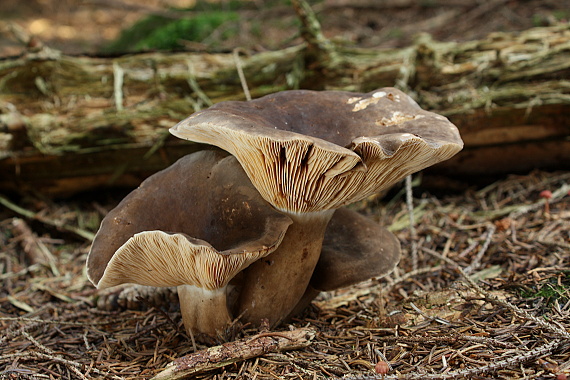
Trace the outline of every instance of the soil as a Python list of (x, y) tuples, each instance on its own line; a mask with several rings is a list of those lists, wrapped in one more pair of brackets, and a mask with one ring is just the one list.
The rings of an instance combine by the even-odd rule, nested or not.
[[(570, 172), (541, 172), (507, 176), (483, 187), (460, 186), (461, 191), (433, 193), (422, 185), (432, 180), (418, 174), (408, 203), (403, 183), (383, 197), (370, 198), (352, 207), (394, 231), (402, 245), (402, 260), (393, 275), (322, 295), (302, 314), (273, 332), (277, 335), (291, 329), (309, 328), (315, 334), (308, 346), (287, 351), (267, 352), (220, 367), (214, 366), (193, 377), (200, 379), (250, 379), (380, 378), (379, 372), (387, 367), (386, 379), (566, 379), (570, 370)], [(34, 192), (12, 201), (0, 195), (0, 317), (0, 379), (148, 379), (160, 373), (170, 361), (209, 347), (195, 342), (184, 331), (175, 299), (165, 293), (154, 298), (125, 300), (119, 293), (99, 295), (85, 275), (84, 266), (91, 240), (105, 214), (123, 198), (125, 190), (83, 194), (56, 201)], [(569, 1), (480, 1), (420, 2), (393, 0), (383, 2), (328, 0), (315, 5), (327, 36), (338, 42), (366, 47), (406, 46), (418, 32), (427, 32), (440, 40), (470, 40), (495, 32), (518, 30), (568, 19)], [(34, 35), (45, 44), (69, 54), (93, 54), (139, 18), (163, 10), (167, 6), (188, 6), (190, 1), (34, 0), (2, 0), (3, 18), (19, 26), (23, 36)], [(283, 4), (268, 10), (262, 1), (251, 1), (246, 16), (262, 14), (261, 34), (253, 33), (252, 21), (244, 23), (244, 34), (223, 42), (222, 48), (271, 49), (297, 43), (294, 12)], [(261, 329), (236, 323), (211, 344), (252, 339)], [(0, 56), (17, 55), (25, 49), (5, 22), (0, 39)], [(553, 193), (548, 202), (540, 195), (545, 189)]]

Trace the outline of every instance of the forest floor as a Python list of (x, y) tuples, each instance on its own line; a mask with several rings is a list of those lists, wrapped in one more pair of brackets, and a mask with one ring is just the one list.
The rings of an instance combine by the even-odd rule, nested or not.
[[(564, 379), (570, 372), (570, 275), (569, 234), (570, 174), (537, 172), (521, 176), (510, 176), (481, 189), (450, 195), (436, 195), (417, 190), (414, 204), (415, 235), (411, 232), (404, 190), (358, 204), (357, 209), (390, 228), (402, 242), (403, 258), (396, 272), (389, 277), (323, 295), (289, 325), (276, 330), (308, 328), (316, 334), (307, 348), (271, 353), (202, 373), (195, 378), (307, 379), (348, 376), (373, 376), (376, 363), (385, 361), (391, 365), (390, 378), (423, 379), (471, 378), (482, 379)], [(97, 223), (120, 198), (118, 193), (56, 201), (29, 198), (21, 201), (28, 207), (39, 210), (35, 219), (4, 210), (1, 214), (0, 295), (0, 379), (26, 378), (33, 379), (145, 379), (157, 374), (173, 359), (200, 350), (184, 332), (178, 310), (173, 304), (149, 300), (146, 310), (98, 310), (95, 290), (85, 277), (84, 264), (89, 247), (88, 232), (95, 232)], [(222, 338), (227, 341), (255, 335), (260, 330), (237, 325)], [(547, 209), (539, 193), (545, 189), (554, 192)]]
[[(570, 370), (570, 172), (540, 172), (527, 173), (507, 174), (490, 184), (466, 184), (457, 192), (433, 191), (422, 186), (422, 174), (418, 174), (410, 212), (402, 184), (382, 198), (371, 198), (353, 207), (391, 229), (402, 242), (402, 261), (391, 276), (320, 296), (300, 317), (275, 332), (309, 328), (312, 338), (307, 347), (265, 354), (202, 372), (195, 379), (256, 379), (373, 378), (383, 363), (390, 364), (386, 378), (427, 379), (566, 379)], [(145, 301), (141, 310), (101, 310), (95, 290), (86, 277), (84, 267), (92, 236), (104, 216), (129, 190), (119, 189), (54, 200), (38, 194), (23, 194), (12, 203), (0, 195), (0, 303), (0, 379), (148, 379), (160, 373), (170, 361), (206, 347), (192, 342), (184, 331), (176, 305)], [(413, 7), (406, 0), (379, 2), (329, 0), (316, 5), (326, 36), (344, 43), (370, 47), (405, 46), (417, 32), (427, 32), (440, 40), (466, 40), (479, 38), (491, 32), (520, 30), (568, 19), (569, 1), (454, 1), (443, 7), (437, 0)], [(69, 54), (95, 53), (137, 19), (183, 1), (42, 0), (27, 1), (2, 0), (3, 19), (14, 21), (27, 35), (35, 35), (45, 44)], [(233, 39), (221, 41), (220, 48), (273, 49), (297, 43), (293, 11), (284, 6), (256, 9), (264, 2), (252, 0), (248, 15), (263, 14), (261, 26), (245, 21), (242, 33)], [(7, 28), (0, 27), (0, 56), (19, 54), (23, 48)], [(237, 324), (222, 338), (228, 342), (256, 336), (258, 329)], [(554, 193), (547, 206), (540, 194), (545, 189)], [(409, 228), (412, 214), (415, 228)]]

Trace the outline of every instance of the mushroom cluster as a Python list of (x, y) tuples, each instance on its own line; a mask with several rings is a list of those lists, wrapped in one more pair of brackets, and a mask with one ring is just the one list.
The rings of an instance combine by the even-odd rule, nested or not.
[(407, 175), (449, 158), (461, 150), (463, 144), (456, 127), (442, 116), (423, 110), (406, 94), (394, 88), (385, 88), (367, 94), (333, 91), (285, 91), (248, 102), (227, 101), (193, 114), (169, 130), (177, 137), (216, 146), (229, 153), (206, 151), (187, 156), (169, 168), (150, 177), (136, 190), (124, 199), (103, 221), (90, 252), (87, 265), (89, 278), (100, 288), (126, 283), (159, 286), (178, 286), (182, 316), (189, 332), (213, 335), (225, 328), (233, 317), (240, 316), (242, 322), (257, 324), (266, 319), (273, 326), (304, 307), (319, 291), (335, 289), (389, 273), (399, 261), (399, 243), (393, 235), (375, 223), (343, 207), (389, 187)]

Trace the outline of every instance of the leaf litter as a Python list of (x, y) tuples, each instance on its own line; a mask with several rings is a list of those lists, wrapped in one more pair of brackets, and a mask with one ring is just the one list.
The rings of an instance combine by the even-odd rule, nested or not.
[[(405, 191), (380, 199), (370, 199), (355, 206), (358, 210), (392, 229), (402, 243), (403, 258), (396, 271), (387, 278), (369, 281), (346, 289), (322, 294), (301, 316), (271, 332), (235, 323), (218, 341), (231, 348), (257, 337), (281, 337), (293, 330), (308, 329), (314, 335), (306, 346), (262, 352), (217, 366), (206, 367), (192, 377), (198, 379), (307, 379), (330, 378), (369, 379), (441, 379), (462, 378), (485, 379), (565, 379), (570, 373), (570, 173), (535, 172), (522, 176), (510, 176), (481, 189), (437, 196), (416, 188), (415, 197), (406, 203)], [(94, 227), (93, 218), (100, 218), (121, 199), (113, 199), (102, 205), (92, 202), (67, 203), (28, 199), (24, 208), (5, 199), (0, 228), (0, 379), (149, 379), (159, 375), (175, 358), (206, 353), (207, 346), (198, 344), (185, 334), (173, 294), (131, 302), (139, 309), (124, 309), (114, 296), (99, 296), (85, 276), (84, 265)], [(552, 190), (548, 209), (539, 192)]]

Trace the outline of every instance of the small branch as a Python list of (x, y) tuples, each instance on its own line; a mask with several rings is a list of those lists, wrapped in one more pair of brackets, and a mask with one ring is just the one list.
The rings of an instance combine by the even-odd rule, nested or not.
[(484, 242), (482, 247), (475, 257), (472, 261), (470, 265), (464, 269), (465, 273), (469, 274), (480, 266), (481, 259), (482, 259), (490, 244), (494, 233), (496, 228), (495, 225), (490, 225)]
[(16, 40), (19, 43), (23, 46), (28, 46), (28, 45), (32, 38), (28, 32), (24, 28), (17, 24), (13, 22), (9, 22), (6, 27), (6, 30), (9, 31)]
[(252, 99), (247, 83), (244, 72), (243, 71), (240, 58), (239, 57), (239, 49), (237, 48), (233, 50), (233, 56), (236, 67), (240, 80), (247, 102), (248, 101), (252, 100)]
[(114, 98), (117, 111), (123, 111), (123, 89), (124, 71), (117, 62), (113, 62), (114, 86)]
[(94, 238), (94, 234), (88, 231), (72, 226), (60, 223), (54, 220), (49, 219), (41, 216), (29, 210), (23, 208), (13, 203), (6, 198), (0, 195), (0, 204), (13, 211), (27, 218), (37, 220), (43, 223), (57, 228), (63, 230), (73, 233), (91, 242)]
[(187, 82), (189, 86), (196, 95), (205, 105), (210, 106), (214, 104), (212, 101), (200, 87), (198, 83), (194, 74), (193, 65), (189, 59), (187, 62), (188, 69), (188, 73)]
[(479, 286), (457, 263), (433, 250), (425, 248), (422, 248), (422, 250), (444, 261), (457, 269), (470, 287), (486, 299), (492, 303), (500, 305), (509, 309), (524, 319), (533, 321), (538, 325), (562, 338), (564, 338), (568, 341), (570, 341), (570, 333), (559, 327), (540, 318), (534, 316), (527, 311), (516, 306), (505, 300), (500, 299), (496, 296), (489, 293)]
[(554, 340), (549, 343), (543, 345), (512, 357), (497, 361), (491, 363), (480, 367), (462, 369), (438, 374), (427, 374), (419, 373), (407, 375), (390, 375), (386, 376), (380, 375), (365, 375), (359, 376), (343, 377), (343, 380), (365, 380), (382, 379), (389, 380), (393, 379), (420, 380), (440, 380), (468, 378), (497, 371), (497, 370), (517, 365), (549, 354), (565, 343), (560, 340)]
[(323, 66), (332, 65), (338, 61), (339, 57), (333, 46), (332, 42), (323, 35), (320, 24), (313, 10), (305, 0), (293, 0), (292, 3), (299, 18), (302, 24), (301, 31), (303, 38), (307, 43), (309, 53), (316, 62)]
[(302, 348), (308, 346), (316, 334), (314, 330), (306, 328), (300, 328), (294, 330), (282, 332), (264, 332), (251, 337), (202, 350), (179, 358), (170, 363), (164, 370), (155, 376), (152, 380), (167, 380), (180, 379), (198, 373), (222, 367), (234, 363), (269, 353)]
[(12, 231), (15, 237), (19, 242), (27, 256), (30, 264), (41, 264), (49, 266), (54, 275), (58, 276), (59, 274), (56, 263), (56, 259), (46, 246), (42, 242), (32, 231), (25, 221), (19, 218), (13, 218), (12, 223)]
[(432, 317), (427, 314), (420, 309), (412, 302), (409, 302), (410, 306), (414, 309), (414, 311), (425, 318), (427, 320), (434, 321), (445, 325), (449, 325), (452, 324), (448, 321), (442, 318), (436, 317)]
[(417, 276), (422, 274), (440, 271), (443, 267), (439, 265), (434, 267), (426, 267), (411, 271), (406, 273), (400, 277), (389, 283), (384, 287), (383, 291), (386, 293), (390, 292), (392, 288), (396, 285), (409, 279)]
[(516, 346), (510, 343), (487, 337), (481, 336), (464, 335), (456, 333), (451, 333), (447, 335), (441, 335), (433, 336), (435, 335), (421, 336), (406, 336), (400, 335), (375, 337), (375, 340), (379, 342), (411, 343), (415, 344), (420, 343), (439, 343), (437, 344), (445, 343), (452, 344), (458, 341), (470, 341), (482, 344), (512, 349), (516, 349)]
[[(60, 363), (65, 365), (82, 378), (85, 376), (80, 372), (79, 372), (78, 368), (84, 368), (84, 364), (74, 361), (66, 359), (58, 355), (52, 355), (47, 353), (36, 351), (28, 351), (24, 352), (19, 352), (3, 355), (0, 356), (0, 359), (30, 360), (44, 359), (50, 361)], [(123, 380), (125, 378), (114, 375), (108, 373), (94, 368), (92, 368), (89, 370), (105, 378), (109, 378), (117, 380)]]
[(543, 244), (557, 246), (568, 249), (570, 250), (570, 244), (559, 241), (555, 241), (542, 238), (540, 238), (536, 240), (538, 241), (538, 242)]
[(88, 380), (86, 376), (77, 368), (83, 366), (78, 363), (67, 360), (58, 355), (52, 350), (48, 348), (42, 344), (33, 337), (26, 331), (22, 331), (22, 335), (30, 341), (34, 345), (44, 353), (44, 354), (53, 359), (60, 360), (67, 365), (70, 370), (83, 380)]

